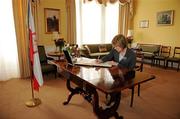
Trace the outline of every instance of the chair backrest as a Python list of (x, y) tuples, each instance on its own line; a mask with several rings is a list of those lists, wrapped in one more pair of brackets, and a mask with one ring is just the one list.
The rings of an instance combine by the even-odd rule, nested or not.
[(144, 58), (144, 54), (138, 51), (136, 53), (136, 66), (135, 70), (138, 71), (142, 72), (143, 70)]
[(176, 47), (175, 46), (174, 51), (173, 57), (179, 57), (180, 59), (180, 47)]
[(38, 46), (38, 50), (40, 61), (40, 63), (47, 63), (47, 56), (46, 55), (44, 46)]
[(169, 57), (170, 55), (171, 50), (171, 46), (161, 46), (160, 56), (162, 56)]

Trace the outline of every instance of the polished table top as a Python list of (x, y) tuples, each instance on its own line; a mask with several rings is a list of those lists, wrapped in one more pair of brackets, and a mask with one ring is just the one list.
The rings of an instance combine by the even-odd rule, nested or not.
[(108, 93), (116, 91), (120, 91), (124, 89), (129, 88), (138, 84), (138, 83), (142, 83), (155, 78), (156, 77), (152, 75), (147, 73), (142, 72), (128, 71), (127, 69), (117, 68), (119, 67), (105, 68), (90, 67), (76, 66), (72, 66), (62, 65), (62, 63), (57, 63), (61, 65), (61, 74), (67, 78), (73, 81), (73, 79), (76, 83), (81, 82), (85, 83), (83, 85), (87, 84), (92, 86), (101, 91), (105, 93)]

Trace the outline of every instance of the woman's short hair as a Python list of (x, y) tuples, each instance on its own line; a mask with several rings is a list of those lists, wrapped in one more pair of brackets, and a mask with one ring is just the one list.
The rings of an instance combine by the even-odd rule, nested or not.
[(115, 36), (112, 41), (112, 45), (115, 46), (119, 45), (120, 47), (124, 49), (125, 48), (127, 47), (127, 41), (124, 35), (120, 34), (119, 34)]

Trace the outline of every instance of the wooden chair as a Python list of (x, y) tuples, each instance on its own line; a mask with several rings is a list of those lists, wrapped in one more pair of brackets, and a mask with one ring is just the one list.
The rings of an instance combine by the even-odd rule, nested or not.
[(142, 72), (143, 71), (144, 59), (144, 54), (140, 52), (136, 52), (136, 68), (135, 66), (136, 71), (138, 71)]
[(178, 72), (180, 65), (180, 47), (175, 47), (174, 50), (173, 56), (166, 59), (166, 69), (168, 67), (168, 63), (171, 62), (171, 67), (173, 67), (173, 63), (177, 63), (178, 64), (177, 69)]
[[(138, 71), (142, 72), (143, 70), (144, 58), (144, 54), (138, 51), (136, 53), (136, 65), (135, 70)], [(134, 106), (133, 105), (134, 95), (134, 87), (135, 89), (134, 85), (133, 87), (129, 89), (133, 90), (131, 92), (131, 100), (130, 107)], [(140, 84), (138, 84), (138, 96), (140, 96)]]
[(45, 74), (54, 73), (55, 74), (55, 78), (57, 73), (57, 69), (56, 65), (52, 64), (48, 64), (48, 60), (53, 60), (53, 58), (50, 58), (46, 56), (45, 50), (44, 46), (38, 46), (38, 50), (40, 61), (42, 73)]
[(161, 46), (160, 54), (159, 55), (154, 57), (155, 63), (157, 66), (157, 62), (160, 67), (160, 62), (163, 61), (164, 63), (164, 69), (166, 66), (166, 60), (170, 55), (171, 50), (171, 46)]

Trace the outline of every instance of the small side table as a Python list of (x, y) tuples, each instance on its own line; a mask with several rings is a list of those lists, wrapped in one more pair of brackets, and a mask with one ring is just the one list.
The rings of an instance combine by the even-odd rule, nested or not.
[(47, 53), (48, 56), (57, 57), (58, 57), (58, 60), (64, 60), (64, 54), (61, 52), (51, 52)]

